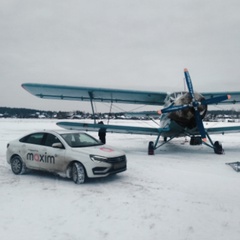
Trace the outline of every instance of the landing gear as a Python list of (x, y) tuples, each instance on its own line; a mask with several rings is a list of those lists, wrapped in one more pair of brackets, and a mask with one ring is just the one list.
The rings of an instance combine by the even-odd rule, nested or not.
[[(212, 142), (211, 140), (211, 145), (205, 143), (205, 145), (206, 145), (213, 148), (215, 153), (218, 154), (223, 154), (224, 152), (222, 145), (219, 141), (217, 141), (213, 143)], [(191, 136), (190, 145), (201, 145), (203, 143), (202, 140), (201, 136), (193, 136), (192, 138)]]
[(222, 145), (219, 141), (217, 141), (213, 144), (214, 152), (217, 154), (223, 154), (224, 152)]
[(210, 144), (205, 142), (202, 142), (207, 146), (213, 148), (213, 149), (216, 154), (224, 154), (224, 150), (221, 143), (219, 141), (215, 141), (214, 144), (210, 137), (208, 133), (206, 133), (206, 135), (209, 140)]
[(148, 155), (154, 155), (154, 143), (151, 141), (150, 140), (148, 147)]
[[(213, 149), (216, 154), (224, 154), (224, 150), (221, 143), (219, 141), (213, 142), (208, 133), (206, 131), (205, 133), (209, 141), (203, 141), (201, 136), (195, 136), (190, 134), (186, 135), (191, 138), (190, 141), (190, 145), (199, 145), (203, 144)], [(177, 135), (169, 137), (164, 137), (163, 142), (159, 145), (157, 145), (161, 133), (160, 133), (157, 138), (155, 143), (151, 141), (149, 142), (148, 149), (148, 155), (154, 155), (154, 150), (155, 150), (160, 147), (171, 141), (173, 139), (179, 135)]]

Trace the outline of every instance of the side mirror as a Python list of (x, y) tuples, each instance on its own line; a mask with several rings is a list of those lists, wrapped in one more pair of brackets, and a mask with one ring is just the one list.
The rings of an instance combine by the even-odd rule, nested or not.
[(62, 144), (62, 143), (59, 142), (57, 143), (52, 144), (53, 149), (54, 148), (58, 148), (63, 149), (64, 148)]

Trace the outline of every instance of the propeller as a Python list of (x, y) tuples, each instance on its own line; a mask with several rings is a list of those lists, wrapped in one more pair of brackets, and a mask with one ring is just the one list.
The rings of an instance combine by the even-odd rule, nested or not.
[(203, 105), (206, 106), (212, 104), (216, 104), (231, 98), (231, 96), (229, 95), (224, 95), (216, 97), (213, 97), (209, 99), (203, 99), (199, 101), (195, 98), (194, 90), (193, 87), (190, 75), (187, 69), (185, 67), (184, 72), (184, 73), (188, 90), (189, 93), (191, 98), (191, 102), (189, 104), (177, 105), (170, 105), (170, 106), (158, 111), (159, 114), (166, 113), (183, 110), (189, 108), (193, 108), (194, 110), (194, 115), (196, 124), (203, 141), (206, 141), (206, 135), (201, 115), (199, 110), (199, 106)]
[(201, 105), (205, 105), (216, 104), (223, 101), (227, 100), (231, 98), (231, 95), (222, 95), (224, 96), (220, 96), (208, 99), (204, 99), (201, 101)]
[(195, 120), (199, 131), (203, 141), (206, 141), (206, 136), (204, 127), (203, 122), (200, 115), (198, 108), (198, 106), (202, 103), (200, 103), (195, 99), (193, 87), (190, 75), (187, 69), (185, 67), (184, 72), (184, 73), (188, 89), (189, 92), (192, 98), (192, 102), (191, 102), (194, 109)]

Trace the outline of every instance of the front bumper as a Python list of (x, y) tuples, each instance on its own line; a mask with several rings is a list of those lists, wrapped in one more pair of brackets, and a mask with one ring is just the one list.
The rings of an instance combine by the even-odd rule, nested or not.
[(109, 167), (101, 166), (95, 167), (92, 169), (93, 175), (97, 176), (98, 175), (108, 175), (122, 172), (127, 170), (127, 163), (126, 156), (120, 156), (122, 157), (113, 158), (109, 158), (106, 162), (111, 166)]

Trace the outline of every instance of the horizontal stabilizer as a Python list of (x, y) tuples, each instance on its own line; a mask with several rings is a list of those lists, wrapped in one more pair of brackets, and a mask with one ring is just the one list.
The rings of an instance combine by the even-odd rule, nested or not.
[(100, 128), (105, 128), (106, 130), (106, 132), (115, 133), (124, 133), (133, 134), (152, 135), (158, 135), (162, 132), (165, 132), (169, 130), (168, 128), (160, 128), (142, 127), (132, 126), (112, 125), (103, 125), (90, 123), (70, 122), (58, 122), (57, 125), (63, 128), (70, 130), (90, 131), (96, 132), (99, 131)]

